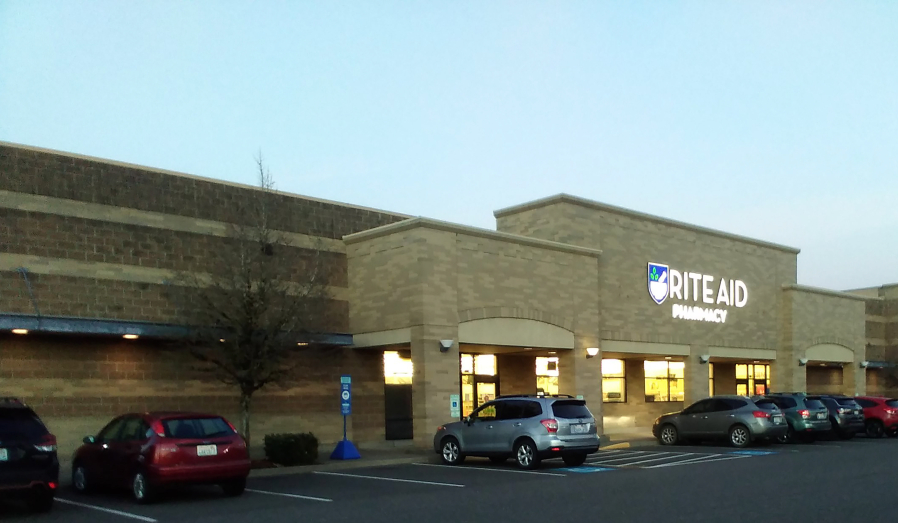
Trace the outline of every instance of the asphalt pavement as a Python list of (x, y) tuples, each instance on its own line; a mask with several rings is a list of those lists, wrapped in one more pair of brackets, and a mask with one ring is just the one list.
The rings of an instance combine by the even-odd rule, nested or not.
[(442, 466), (435, 455), (410, 463), (331, 470), (317, 470), (301, 474), (250, 478), (246, 494), (238, 498), (225, 498), (216, 487), (187, 488), (169, 492), (155, 504), (142, 506), (132, 502), (125, 493), (105, 493), (79, 497), (64, 487), (51, 514), (31, 515), (13, 504), (0, 508), (0, 519), (45, 522), (85, 523), (170, 522), (336, 522), (489, 522), (602, 521), (647, 523), (743, 521), (838, 522), (862, 520), (866, 523), (895, 521), (894, 493), (898, 487), (898, 439), (857, 439), (850, 441), (827, 441), (808, 444), (763, 446), (740, 450), (715, 445), (663, 447), (648, 446), (602, 450), (581, 467), (567, 467), (559, 460), (545, 461), (538, 471), (519, 471), (511, 461), (497, 465), (486, 460), (469, 458), (461, 467)]

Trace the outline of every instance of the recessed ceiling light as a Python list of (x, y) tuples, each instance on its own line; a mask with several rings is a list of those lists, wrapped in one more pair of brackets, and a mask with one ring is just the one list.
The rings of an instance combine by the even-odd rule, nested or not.
[(309, 344), (306, 342), (298, 342), (297, 345), (300, 346), (306, 346)]
[(122, 336), (124, 339), (133, 340), (137, 339), (140, 337), (138, 335), (134, 334), (126, 334)]
[(664, 358), (666, 359), (664, 360), (670, 360), (673, 358), (669, 356), (668, 356)]
[(549, 354), (556, 354), (556, 351), (549, 351)]
[(28, 334), (29, 332), (27, 329), (19, 328), (12, 330), (12, 333), (22, 335)]
[(529, 348), (525, 348), (525, 350), (529, 351), (534, 349), (527, 347)]
[(225, 339), (223, 338), (222, 337), (219, 341), (223, 343), (225, 342)]

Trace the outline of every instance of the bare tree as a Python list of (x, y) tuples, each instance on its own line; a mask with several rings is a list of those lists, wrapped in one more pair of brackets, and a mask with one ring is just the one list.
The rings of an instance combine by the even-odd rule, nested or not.
[(183, 322), (189, 325), (191, 334), (184, 342), (200, 364), (198, 368), (209, 372), (222, 382), (237, 389), (240, 397), (241, 431), (249, 446), (251, 440), (250, 419), (253, 394), (269, 385), (281, 385), (290, 380), (298, 363), (297, 352), (315, 344), (307, 336), (322, 324), (329, 274), (319, 245), (301, 249), (292, 248), (289, 234), (275, 229), (271, 206), (275, 192), (273, 180), (260, 155), (257, 160), (260, 191), (247, 191), (247, 199), (235, 208), (240, 224), (230, 224), (226, 248), (208, 254), (214, 261), (214, 270), (208, 273), (182, 272), (168, 286), (170, 298)]

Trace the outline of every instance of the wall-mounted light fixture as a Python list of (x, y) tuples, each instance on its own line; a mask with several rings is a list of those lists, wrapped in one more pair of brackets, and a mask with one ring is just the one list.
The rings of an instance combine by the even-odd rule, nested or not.
[(452, 347), (454, 343), (454, 340), (448, 339), (443, 339), (439, 341), (440, 345), (440, 352), (444, 353), (449, 351)]
[(868, 368), (870, 363), (869, 361), (865, 360), (863, 361), (861, 361), (859, 365), (860, 365), (861, 368)]
[(806, 366), (808, 362), (808, 359), (806, 358), (799, 358), (798, 361), (799, 365), (802, 366)]
[(699, 360), (701, 364), (705, 364), (709, 363), (709, 362), (711, 355), (709, 354), (703, 354), (699, 356)]
[(12, 329), (12, 331), (11, 331), (13, 334), (24, 335), (28, 334), (28, 329), (18, 328), (16, 329)]
[(136, 334), (127, 334), (123, 335), (123, 338), (129, 340), (135, 340), (139, 338), (140, 337)]
[(597, 356), (599, 353), (599, 348), (597, 347), (588, 347), (586, 350), (587, 358), (591, 358)]

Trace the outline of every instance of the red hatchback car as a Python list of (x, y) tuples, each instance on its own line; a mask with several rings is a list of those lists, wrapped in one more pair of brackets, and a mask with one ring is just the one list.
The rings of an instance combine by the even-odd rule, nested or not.
[(72, 469), (72, 482), (76, 492), (87, 493), (96, 487), (129, 488), (135, 500), (142, 503), (150, 502), (161, 488), (181, 484), (219, 484), (227, 496), (237, 496), (243, 493), (250, 468), (250, 461), (244, 440), (227, 420), (220, 416), (207, 414), (171, 412), (164, 413), (127, 414), (114, 419), (95, 436), (84, 437), (84, 444), (74, 454)]
[(883, 397), (863, 396), (861, 397), (855, 397), (855, 401), (863, 408), (865, 419), (867, 436), (876, 438), (881, 437), (886, 434), (891, 437), (898, 437), (898, 399)]

